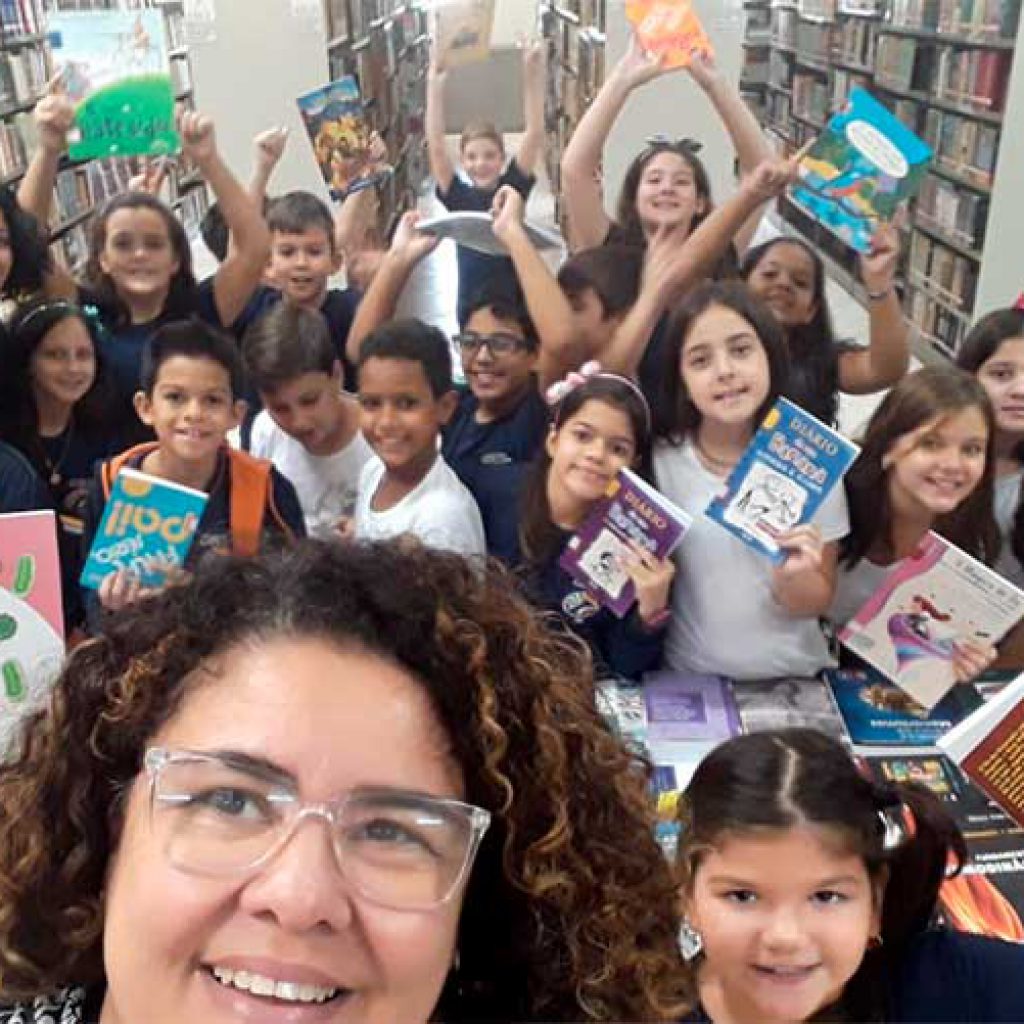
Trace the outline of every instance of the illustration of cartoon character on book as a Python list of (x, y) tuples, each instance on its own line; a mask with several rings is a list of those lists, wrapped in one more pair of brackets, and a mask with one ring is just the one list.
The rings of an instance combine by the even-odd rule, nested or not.
[(806, 498), (806, 491), (794, 481), (761, 463), (756, 463), (752, 467), (742, 486), (741, 492), (725, 513), (726, 519), (739, 527), (754, 531), (763, 531), (775, 539), (799, 524)]

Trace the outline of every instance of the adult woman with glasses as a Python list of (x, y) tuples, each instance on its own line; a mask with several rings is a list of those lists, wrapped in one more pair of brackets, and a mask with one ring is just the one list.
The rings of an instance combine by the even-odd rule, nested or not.
[(313, 543), (251, 561), (223, 560), (112, 620), (106, 634), (72, 653), (48, 710), (35, 718), (0, 776), (0, 992), (20, 1005), (0, 1013), (4, 1022), (71, 1020), (95, 1024), (216, 1024), (235, 1021), (388, 1024), (440, 1021), (668, 1020), (680, 1009), (673, 883), (653, 836), (643, 773), (605, 728), (593, 707), (586, 656), (577, 644), (544, 631), (502, 574), (413, 544), (343, 545)]

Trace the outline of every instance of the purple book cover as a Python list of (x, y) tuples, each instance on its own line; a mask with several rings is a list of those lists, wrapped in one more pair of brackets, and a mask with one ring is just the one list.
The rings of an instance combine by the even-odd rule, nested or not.
[(688, 741), (724, 740), (739, 734), (741, 729), (738, 712), (727, 681), (723, 676), (695, 675), (665, 671), (645, 674), (643, 690), (647, 709), (647, 735), (649, 743)]
[(628, 542), (635, 542), (663, 559), (675, 549), (692, 522), (688, 515), (630, 470), (623, 468), (609, 487), (607, 492), (568, 543), (560, 559), (560, 564), (594, 599), (620, 617), (624, 617), (635, 602), (635, 588), (621, 565), (621, 560), (629, 554)]

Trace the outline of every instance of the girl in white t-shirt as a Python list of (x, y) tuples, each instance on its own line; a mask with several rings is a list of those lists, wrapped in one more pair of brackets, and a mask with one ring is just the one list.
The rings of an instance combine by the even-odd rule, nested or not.
[(1021, 491), (1024, 468), (1021, 449), (1024, 442), (1024, 305), (1020, 301), (1016, 307), (994, 310), (979, 320), (962, 343), (958, 355), (958, 365), (975, 376), (985, 389), (992, 403), (995, 417), (995, 477), (994, 512), (1002, 538), (1002, 547), (994, 567), (1006, 578), (1018, 586), (1024, 587), (1024, 503)]
[(679, 308), (670, 323), (666, 370), (667, 408), (673, 410), (673, 422), (662, 424), (654, 451), (655, 478), (659, 489), (695, 518), (676, 554), (677, 574), (672, 596), (673, 612), (665, 647), (665, 659), (672, 668), (744, 679), (813, 675), (833, 662), (818, 619), (830, 606), (834, 589), (838, 541), (848, 530), (843, 493), (834, 490), (810, 523), (797, 526), (778, 539), (787, 557), (777, 566), (703, 514), (739, 460), (766, 412), (785, 388), (789, 366), (784, 338), (771, 312), (740, 283), (718, 282), (696, 288)]
[[(838, 585), (830, 616), (838, 627), (849, 621), (903, 559), (913, 554), (928, 531), (933, 529), (976, 558), (991, 564), (1000, 544), (992, 510), (994, 421), (991, 405), (977, 379), (950, 365), (933, 365), (912, 372), (888, 393), (868, 424), (860, 454), (845, 479), (851, 524), (850, 534), (842, 545)], [(995, 658), (995, 649), (986, 643), (966, 639), (955, 643), (954, 668), (958, 679), (972, 678)]]

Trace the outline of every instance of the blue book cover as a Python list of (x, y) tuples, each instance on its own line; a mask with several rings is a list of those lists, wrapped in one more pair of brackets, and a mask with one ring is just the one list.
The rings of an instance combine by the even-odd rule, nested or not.
[(723, 491), (712, 500), (704, 513), (753, 548), (780, 562), (786, 557), (776, 541), (780, 536), (799, 525), (811, 520), (827, 496), (840, 481), (859, 451), (854, 444), (790, 401), (780, 398), (767, 414), (755, 436), (727, 480)]
[(183, 566), (208, 498), (205, 493), (125, 467), (117, 475), (80, 579), (83, 588), (97, 589), (104, 578), (120, 568), (138, 574), (143, 586), (158, 587), (165, 584), (167, 572)]
[(953, 687), (937, 705), (930, 710), (919, 704), (902, 689), (872, 669), (828, 670), (825, 674), (852, 740), (856, 745), (925, 747), (932, 745), (951, 728), (982, 704), (982, 696), (972, 685), (964, 684)]
[(931, 148), (867, 91), (858, 87), (851, 89), (847, 105), (833, 117), (800, 163), (800, 181), (791, 190), (792, 200), (851, 247), (860, 252), (867, 252), (878, 222), (891, 220), (899, 206), (913, 197), (921, 187), (933, 154)]

